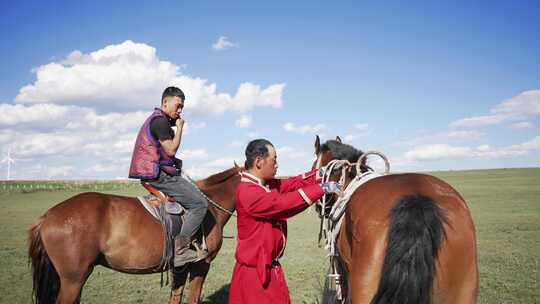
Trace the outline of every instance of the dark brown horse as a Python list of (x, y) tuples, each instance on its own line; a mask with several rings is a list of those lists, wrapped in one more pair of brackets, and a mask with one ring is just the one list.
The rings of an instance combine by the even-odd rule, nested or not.
[[(365, 303), (422, 303), (461, 304), (476, 303), (479, 279), (477, 261), (475, 230), (469, 209), (461, 195), (447, 183), (435, 177), (424, 174), (405, 173), (385, 175), (369, 180), (354, 191), (348, 204), (336, 243), (342, 273), (345, 279), (344, 288), (345, 301), (356, 304)], [(333, 159), (348, 159), (352, 162), (357, 161), (361, 152), (338, 141), (329, 141), (321, 146), (317, 136), (315, 146), (318, 166), (324, 167)], [(352, 167), (345, 174), (345, 185), (349, 184), (357, 172)], [(340, 176), (333, 176), (332, 180), (337, 180)]]
[[(33, 223), (29, 231), (29, 254), (32, 264), (34, 298), (37, 303), (79, 303), (83, 285), (97, 264), (125, 273), (142, 274), (161, 272), (160, 266), (164, 243), (164, 233), (158, 220), (148, 213), (136, 198), (90, 192), (77, 195), (58, 204), (50, 209)], [(184, 271), (174, 275), (170, 303), (177, 303), (181, 301), (184, 285), (189, 275), (190, 281), (190, 291), (188, 303), (199, 303), (203, 284), (210, 266), (210, 262), (214, 259), (222, 245), (222, 229), (232, 215), (211, 205), (203, 223), (208, 249), (210, 254), (207, 259), (187, 266)], [(238, 166), (196, 182), (200, 189), (210, 198), (226, 210), (234, 211), (236, 203), (235, 191), (240, 179)]]

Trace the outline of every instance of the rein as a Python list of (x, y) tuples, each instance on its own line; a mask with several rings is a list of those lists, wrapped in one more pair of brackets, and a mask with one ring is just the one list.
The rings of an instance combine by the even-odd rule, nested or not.
[(230, 215), (231, 216), (236, 217), (236, 216), (233, 209), (232, 211), (223, 207), (214, 201), (209, 197), (202, 191), (200, 189), (196, 184), (196, 183), (191, 177), (186, 174), (182, 172), (182, 173), (186, 179), (187, 180), (192, 184), (193, 184), (199, 193), (206, 199), (216, 208), (221, 211)]

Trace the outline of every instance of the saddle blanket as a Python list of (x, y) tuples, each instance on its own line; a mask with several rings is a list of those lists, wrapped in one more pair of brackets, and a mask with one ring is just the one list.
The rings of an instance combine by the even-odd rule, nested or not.
[[(154, 204), (149, 202), (157, 199), (153, 194), (149, 194), (144, 196), (138, 196), (137, 198), (149, 213), (157, 219), (160, 220), (160, 214), (159, 207)], [(159, 206), (165, 205), (165, 211), (170, 214), (181, 215), (185, 213), (185, 209), (177, 202), (166, 202), (163, 204), (159, 203)]]

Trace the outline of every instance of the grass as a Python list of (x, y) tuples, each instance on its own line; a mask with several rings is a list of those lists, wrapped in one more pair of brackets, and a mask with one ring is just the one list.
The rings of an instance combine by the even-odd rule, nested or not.
[[(540, 168), (530, 169), (510, 169), (438, 172), (432, 173), (451, 184), (466, 198), (473, 215), (477, 232), (481, 286), (479, 303), (540, 303), (539, 269), (540, 257)], [(0, 193), (0, 290), (2, 295), (0, 303), (31, 303), (31, 279), (27, 259), (27, 230), (31, 222), (53, 205), (77, 193), (76, 191), (60, 191), (58, 192)], [(327, 265), (326, 252), (317, 246), (318, 221), (314, 214), (305, 212), (289, 221), (289, 238), (285, 255), (282, 259), (293, 303), (316, 303), (319, 296)], [(83, 303), (134, 303), (167, 302), (169, 287), (159, 288), (159, 275), (128, 275), (115, 272), (97, 266), (83, 290)], [(227, 291), (234, 260), (235, 239), (225, 239), (223, 248), (213, 264), (204, 289), (205, 303), (226, 303)], [(110, 192), (125, 195), (138, 195), (144, 192), (142, 188), (129, 188)], [(234, 217), (225, 229), (225, 236), (235, 236), (235, 222)]]

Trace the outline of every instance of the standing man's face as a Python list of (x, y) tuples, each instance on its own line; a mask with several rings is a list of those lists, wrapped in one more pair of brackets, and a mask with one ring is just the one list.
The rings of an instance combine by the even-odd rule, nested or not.
[(184, 100), (177, 96), (168, 96), (163, 100), (162, 109), (168, 116), (174, 119), (177, 119), (180, 115), (183, 109), (184, 105)]
[(267, 157), (259, 160), (261, 161), (256, 165), (260, 166), (261, 174), (264, 179), (267, 180), (274, 178), (277, 172), (278, 166), (277, 161), (277, 157), (276, 152), (273, 146), (269, 145), (267, 145), (268, 151), (269, 152)]

